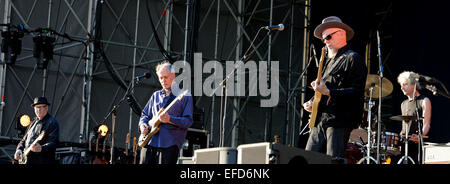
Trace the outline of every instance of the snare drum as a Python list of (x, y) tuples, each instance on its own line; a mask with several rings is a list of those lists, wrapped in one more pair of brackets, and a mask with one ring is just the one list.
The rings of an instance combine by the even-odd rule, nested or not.
[[(401, 154), (400, 145), (400, 139), (398, 134), (397, 133), (389, 132), (382, 132), (380, 135), (380, 152), (394, 155), (398, 155)], [(373, 146), (372, 145), (373, 150), (376, 150), (377, 148), (377, 135), (375, 132), (372, 136)]]

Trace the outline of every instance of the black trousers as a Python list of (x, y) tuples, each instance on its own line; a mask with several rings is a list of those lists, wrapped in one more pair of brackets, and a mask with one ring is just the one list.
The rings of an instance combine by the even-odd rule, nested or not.
[(148, 146), (142, 148), (140, 158), (140, 164), (176, 164), (178, 160), (179, 155), (179, 151), (180, 151), (177, 145), (174, 145), (167, 148), (159, 148)]
[(338, 128), (332, 127), (325, 125), (321, 122), (312, 129), (306, 145), (305, 150), (318, 152), (326, 154), (334, 158), (341, 159), (346, 159), (345, 150), (352, 128)]

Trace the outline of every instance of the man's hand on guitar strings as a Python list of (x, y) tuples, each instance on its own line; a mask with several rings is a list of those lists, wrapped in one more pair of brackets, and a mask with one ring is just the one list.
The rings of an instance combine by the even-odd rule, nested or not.
[(312, 110), (312, 101), (310, 100), (306, 102), (303, 104), (304, 109), (308, 112), (311, 112)]
[[(163, 114), (160, 116), (160, 121), (163, 123), (169, 123), (170, 121), (170, 117), (167, 112)], [(158, 113), (158, 114), (162, 112), (164, 109), (163, 107)]]
[(140, 128), (141, 134), (142, 134), (146, 135), (148, 132), (148, 125), (144, 124), (141, 124)]
[(37, 144), (32, 145), (31, 151), (36, 152), (41, 152), (42, 150), (42, 148), (40, 144), (39, 143), (35, 143)]
[(312, 82), (311, 85), (313, 87), (314, 91), (316, 91), (328, 96), (330, 95), (330, 91), (329, 90), (325, 84), (326, 83), (322, 82), (318, 85), (317, 84), (318, 81), (316, 80)]

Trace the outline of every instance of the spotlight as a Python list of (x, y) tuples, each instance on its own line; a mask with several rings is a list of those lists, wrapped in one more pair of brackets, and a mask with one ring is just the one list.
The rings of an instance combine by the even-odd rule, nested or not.
[(24, 35), (25, 34), (21, 31), (13, 31), (9, 30), (7, 31), (1, 33), (1, 34), (3, 38), (2, 41), (1, 48), (1, 52), (4, 53), (4, 60), (6, 64), (14, 65), (16, 61), (18, 55), (20, 55), (22, 46), (22, 39)]
[(54, 47), (53, 43), (57, 40), (53, 37), (48, 36), (39, 34), (41, 35), (33, 37), (34, 45), (33, 51), (33, 55), (36, 59), (37, 67), (39, 69), (46, 69), (48, 65), (48, 62), (53, 59), (53, 51)]
[(104, 124), (100, 124), (102, 125), (98, 126), (97, 132), (98, 134), (99, 135), (103, 137), (105, 137), (107, 135), (108, 131), (108, 126)]
[(25, 114), (23, 114), (23, 115), (19, 117), (19, 121), (21, 126), (24, 127), (28, 127), (30, 125), (31, 121), (31, 119), (29, 115)]
[(19, 115), (18, 120), (16, 125), (17, 133), (18, 133), (18, 137), (23, 137), (23, 135), (24, 135), (27, 128), (31, 123), (31, 119), (29, 115), (25, 114), (24, 114), (20, 116)]

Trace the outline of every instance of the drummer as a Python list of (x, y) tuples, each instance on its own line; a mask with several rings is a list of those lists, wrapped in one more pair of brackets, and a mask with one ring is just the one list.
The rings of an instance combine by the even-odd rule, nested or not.
[[(416, 76), (415, 72), (405, 71), (400, 73), (397, 80), (401, 87), (403, 93), (408, 99), (404, 100), (401, 105), (402, 116), (417, 116), (416, 110), (416, 106), (419, 114), (423, 119), (422, 135), (425, 136), (429, 133), (431, 120), (431, 103), (430, 99), (421, 94), (417, 91), (421, 89), (420, 83), (412, 76)], [(404, 139), (407, 129), (410, 135), (408, 145), (408, 155), (413, 159), (416, 164), (422, 162), (422, 157), (418, 155), (420, 149), (419, 144), (418, 128), (419, 126), (417, 121), (407, 121), (409, 122), (403, 121), (402, 124), (402, 129), (400, 134)], [(404, 155), (404, 148), (402, 148), (402, 152)], [(415, 98), (416, 101), (414, 101), (414, 94)], [(417, 100), (417, 106), (416, 105)]]

